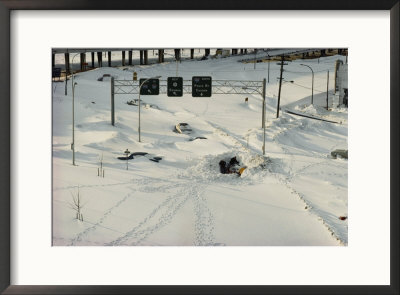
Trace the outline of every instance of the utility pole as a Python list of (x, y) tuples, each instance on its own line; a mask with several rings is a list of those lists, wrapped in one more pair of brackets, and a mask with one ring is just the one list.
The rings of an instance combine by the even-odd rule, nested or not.
[(283, 69), (284, 59), (284, 55), (281, 56), (281, 60), (280, 77), (279, 87), (278, 96), (277, 110), (277, 114), (276, 118), (279, 118), (279, 113), (280, 101), (281, 93), (282, 79)]
[(327, 111), (329, 107), (328, 104), (328, 96), (329, 82), (329, 69), (327, 72), (327, 83), (326, 98), (326, 103), (327, 105), (326, 106)]
[(270, 81), (269, 82), (270, 73), (270, 64), (271, 60), (269, 60), (268, 65), (268, 84)]
[(263, 98), (263, 155), (265, 155), (265, 105), (266, 89), (266, 80), (264, 77), (263, 82), (263, 94), (262, 92)]

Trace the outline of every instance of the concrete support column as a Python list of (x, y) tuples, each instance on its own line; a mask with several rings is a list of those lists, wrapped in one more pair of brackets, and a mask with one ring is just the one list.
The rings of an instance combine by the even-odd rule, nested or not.
[(175, 59), (179, 61), (181, 58), (181, 54), (180, 49), (174, 49), (175, 55)]
[(108, 54), (108, 66), (111, 67), (112, 65), (112, 54), (111, 53), (113, 52), (109, 51), (108, 52), (107, 56)]
[(143, 52), (144, 58), (144, 64), (147, 65), (148, 65), (148, 50), (144, 50), (144, 54)]
[(102, 67), (102, 52), (97, 52), (97, 55), (98, 67)]
[(132, 50), (131, 50), (129, 51), (128, 52), (128, 65), (132, 65)]
[(85, 70), (85, 66), (84, 63), (86, 63), (86, 53), (80, 53), (80, 70), (83, 71)]
[(244, 54), (244, 49), (240, 49), (240, 54)]
[(143, 56), (144, 54), (143, 50), (140, 50), (140, 65), (143, 65), (144, 64), (143, 60)]
[(160, 63), (164, 62), (164, 51), (163, 49), (159, 49), (158, 52), (158, 62)]
[(91, 52), (91, 63), (92, 63), (91, 67), (94, 68), (95, 67), (95, 63), (94, 58), (95, 60), (94, 53), (95, 52)]
[(190, 59), (194, 59), (194, 49), (190, 49)]
[(122, 66), (125, 66), (125, 51), (122, 51)]
[(69, 53), (65, 53), (64, 56), (65, 54), (65, 67), (66, 73), (70, 73), (70, 66)]
[(248, 50), (246, 49), (244, 49), (244, 53), (247, 54), (248, 52)]

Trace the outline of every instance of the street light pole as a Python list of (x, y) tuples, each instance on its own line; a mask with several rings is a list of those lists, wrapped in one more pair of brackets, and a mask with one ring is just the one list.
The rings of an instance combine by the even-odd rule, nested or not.
[[(265, 131), (266, 111), (266, 105), (265, 101), (266, 95), (266, 80), (264, 77), (262, 84), (262, 93), (255, 89), (255, 91), (262, 95), (263, 102), (262, 105), (262, 119), (263, 137), (263, 145), (262, 147), (263, 155), (265, 155), (265, 138), (266, 136)], [(241, 88), (244, 89), (252, 89), (249, 87), (245, 86)], [(291, 82), (293, 82), (292, 80)], [(248, 142), (248, 139), (247, 140)]]
[(311, 101), (311, 105), (313, 105), (313, 94), (314, 78), (314, 74), (313, 69), (309, 66), (304, 64), (300, 64), (301, 66), (305, 66), (309, 68), (311, 70), (312, 74), (312, 92)]
[(144, 83), (151, 79), (158, 79), (162, 76), (157, 76), (146, 79), (142, 82), (139, 87), (138, 105), (138, 121), (139, 119), (138, 126), (138, 134), (139, 142), (141, 142), (141, 114), (140, 110), (141, 106), (141, 102), (140, 97), (141, 89)]
[(72, 156), (72, 163), (75, 167), (75, 137), (74, 132), (75, 134), (74, 121), (74, 101), (75, 89), (75, 85), (78, 83), (74, 83), (74, 82), (73, 63), (74, 59), (80, 53), (76, 53), (72, 59), (72, 62), (70, 66), (71, 70), (72, 78), (72, 142), (71, 147), (73, 155)]
[(265, 138), (266, 136), (265, 131), (266, 133), (265, 126), (265, 118), (266, 120), (265, 111), (266, 107), (265, 103), (266, 91), (266, 80), (264, 77), (263, 82), (263, 94), (262, 92), (263, 100), (263, 133), (263, 146), (262, 151), (263, 149), (263, 155), (265, 155)]

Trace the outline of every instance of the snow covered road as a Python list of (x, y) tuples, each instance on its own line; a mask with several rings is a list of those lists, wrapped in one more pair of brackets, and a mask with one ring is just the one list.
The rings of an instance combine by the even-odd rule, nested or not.
[[(342, 123), (336, 124), (304, 118), (281, 112), (279, 119), (275, 119), (277, 83), (267, 84), (266, 117), (266, 156), (262, 156), (263, 131), (261, 124), (262, 99), (256, 95), (214, 95), (210, 98), (194, 98), (189, 95), (174, 99), (165, 95), (141, 97), (144, 102), (141, 112), (142, 128), (142, 142), (138, 141), (138, 107), (126, 104), (127, 100), (137, 98), (133, 95), (116, 96), (116, 125), (110, 125), (110, 82), (96, 80), (104, 74), (111, 74), (117, 79), (131, 79), (133, 70), (138, 71), (140, 78), (158, 74), (164, 77), (175, 76), (176, 63), (165, 63), (160, 65), (138, 66), (124, 70), (116, 68), (101, 68), (76, 75), (75, 115), (76, 167), (71, 164), (71, 87), (64, 96), (64, 87), (53, 87), (53, 245), (162, 246), (286, 246), (322, 245), (331, 246), (348, 245), (347, 194), (347, 159), (332, 159), (329, 152), (337, 148), (347, 149), (347, 109), (335, 108), (329, 111), (323, 110), (324, 96), (315, 96), (315, 106), (305, 104), (310, 90), (284, 84), (282, 95), (282, 106)], [(246, 65), (229, 58), (214, 60), (181, 62), (180, 73), (185, 79), (200, 73), (213, 73), (213, 78), (230, 79), (262, 80), (266, 74), (261, 64), (255, 72), (250, 65)], [(247, 168), (241, 176), (220, 173), (218, 162), (235, 156)], [(136, 157), (127, 163), (117, 159), (125, 149), (135, 152), (144, 152), (162, 157), (160, 162), (154, 162), (145, 157)], [(191, 135), (173, 133), (174, 126), (181, 122), (188, 122), (197, 135), (208, 138), (190, 141)], [(78, 188), (84, 205), (82, 209), (83, 222), (76, 220), (70, 207), (73, 195), (77, 194)], [(305, 81), (311, 76), (308, 72), (299, 73), (300, 63), (296, 61), (287, 66), (296, 73), (287, 73), (289, 79)], [(320, 70), (333, 67), (338, 56), (321, 59)], [(101, 157), (105, 174), (104, 178), (97, 175)], [(277, 74), (278, 66), (271, 64), (271, 73)], [(159, 108), (145, 107), (146, 103), (155, 105)]]

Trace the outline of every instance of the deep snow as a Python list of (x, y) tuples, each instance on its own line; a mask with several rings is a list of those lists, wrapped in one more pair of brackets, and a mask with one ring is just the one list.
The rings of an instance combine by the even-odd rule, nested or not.
[[(96, 80), (106, 73), (124, 81), (132, 78), (132, 71), (138, 72), (138, 79), (161, 75), (163, 80), (175, 75), (177, 65), (173, 61), (155, 65), (112, 68), (105, 67), (77, 74), (75, 98), (75, 128), (76, 166), (72, 166), (72, 101), (71, 80), (68, 81), (68, 95), (64, 96), (64, 82), (53, 82), (53, 245), (191, 245), (223, 246), (248, 245), (348, 245), (348, 219), (340, 220), (341, 215), (347, 217), (347, 159), (331, 159), (330, 152), (338, 148), (347, 149), (347, 109), (334, 107), (328, 111), (322, 107), (326, 105), (326, 75), (330, 71), (329, 103), (332, 107), (334, 62), (343, 56), (332, 56), (315, 60), (296, 60), (285, 66), (284, 78), (288, 81), (282, 85), (280, 118), (276, 119), (279, 67), (274, 61), (270, 65), (270, 81), (266, 90), (266, 156), (262, 155), (263, 133), (261, 126), (262, 99), (260, 95), (244, 94), (229, 95), (215, 94), (210, 98), (193, 98), (189, 93), (179, 98), (167, 97), (166, 93), (158, 96), (142, 96), (141, 120), (142, 142), (138, 142), (138, 108), (125, 103), (138, 95), (116, 95), (115, 127), (110, 122), (110, 82)], [(178, 64), (178, 75), (189, 81), (192, 76), (206, 75), (221, 80), (261, 80), (268, 76), (267, 63), (247, 64), (238, 62), (242, 55), (203, 61), (185, 60)], [(219, 173), (218, 161), (235, 156), (247, 168), (241, 177)], [(116, 159), (127, 149), (162, 157), (158, 164), (145, 157), (136, 157), (128, 162)], [(197, 136), (203, 136), (208, 139), (188, 140), (193, 136), (173, 132), (174, 126), (181, 122), (189, 123)], [(74, 211), (70, 207), (73, 195), (77, 195), (78, 189), (84, 204), (82, 211), (84, 222), (76, 220)], [(338, 122), (337, 124), (314, 120), (285, 113), (285, 108)], [(311, 91), (311, 72), (299, 63), (310, 65), (314, 70), (314, 105), (310, 107)], [(103, 157), (104, 178), (96, 175)]]

